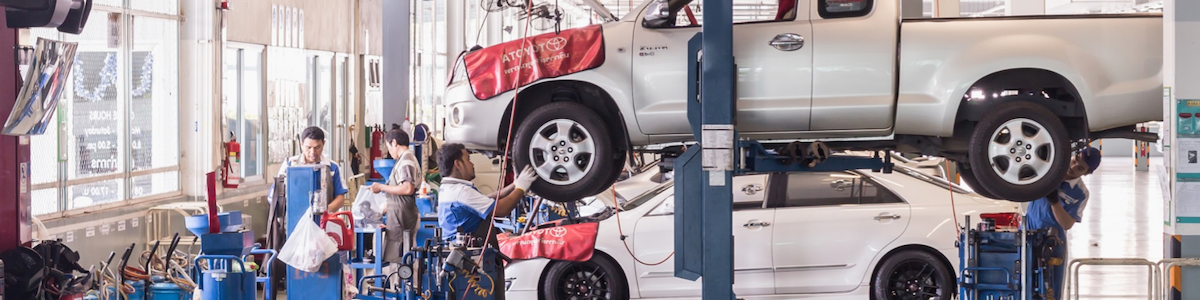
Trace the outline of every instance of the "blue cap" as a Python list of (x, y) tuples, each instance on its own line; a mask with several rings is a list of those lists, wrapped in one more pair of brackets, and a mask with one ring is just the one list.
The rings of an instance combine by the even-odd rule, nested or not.
[(1080, 154), (1086, 164), (1089, 168), (1087, 174), (1091, 174), (1099, 167), (1101, 160), (1101, 153), (1099, 149), (1090, 146), (1081, 150)]

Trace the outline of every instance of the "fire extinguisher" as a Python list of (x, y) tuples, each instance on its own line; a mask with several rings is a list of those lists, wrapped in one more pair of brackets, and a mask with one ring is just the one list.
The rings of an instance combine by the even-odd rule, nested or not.
[(371, 136), (371, 140), (370, 161), (372, 165), (370, 178), (377, 179), (382, 178), (382, 175), (377, 172), (374, 167), (374, 161), (383, 157), (383, 140), (386, 133), (381, 129), (384, 126), (378, 125), (374, 127)]
[(230, 141), (223, 143), (227, 154), (223, 160), (222, 177), (223, 186), (226, 188), (237, 188), (240, 181), (240, 145), (236, 140), (236, 138), (231, 131), (230, 136)]

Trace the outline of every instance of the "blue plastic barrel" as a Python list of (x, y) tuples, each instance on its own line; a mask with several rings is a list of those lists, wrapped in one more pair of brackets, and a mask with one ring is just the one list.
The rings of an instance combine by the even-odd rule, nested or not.
[(173, 283), (162, 282), (152, 285), (149, 290), (149, 300), (192, 300), (192, 293), (184, 290), (184, 289)]
[[(128, 300), (145, 300), (145, 285), (143, 281), (126, 281), (126, 283), (130, 285), (134, 288), (135, 292), (127, 295)], [(120, 296), (116, 291), (115, 287), (108, 287), (109, 296), (108, 300), (124, 300)]]

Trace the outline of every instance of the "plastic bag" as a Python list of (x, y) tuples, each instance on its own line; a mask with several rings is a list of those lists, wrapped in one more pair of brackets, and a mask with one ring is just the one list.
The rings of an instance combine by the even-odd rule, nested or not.
[(354, 226), (358, 228), (367, 228), (382, 225), (384, 224), (383, 218), (387, 208), (387, 199), (385, 193), (371, 193), (369, 186), (362, 186), (351, 208), (352, 215), (355, 223)]
[[(290, 266), (308, 272), (315, 272), (319, 270), (324, 261), (336, 253), (338, 249), (335, 241), (330, 237), (314, 221), (301, 221), (287, 239), (278, 255), (278, 259)], [(311, 207), (304, 215), (309, 217), (312, 212)]]

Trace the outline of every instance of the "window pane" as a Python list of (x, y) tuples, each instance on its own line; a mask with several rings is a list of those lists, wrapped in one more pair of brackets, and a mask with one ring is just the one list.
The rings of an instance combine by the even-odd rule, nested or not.
[(69, 149), (71, 149), (69, 159), (69, 179), (85, 178), (121, 172), (121, 153), (124, 147), (120, 141), (120, 101), (118, 95), (118, 52), (112, 51), (79, 49), (74, 66), (72, 96), (68, 104), (70, 130)]
[(133, 76), (130, 93), (131, 103), (128, 118), (134, 171), (175, 166), (179, 163), (179, 136), (178, 55), (178, 21), (139, 17), (134, 19), (134, 44), (129, 67)]
[(149, 11), (174, 15), (179, 13), (179, 0), (131, 0), (131, 4), (130, 8), (137, 10)]
[(137, 198), (175, 192), (179, 190), (179, 173), (175, 171), (171, 171), (141, 176), (132, 177), (132, 191), (131, 189), (132, 198)]
[(123, 188), (123, 184), (124, 179), (113, 179), (93, 183), (71, 186), (67, 188), (68, 192), (69, 209), (75, 209), (116, 202), (122, 201)]
[(818, 172), (807, 172), (803, 173), (788, 173), (788, 187), (787, 185), (785, 207), (822, 206), (828, 205), (859, 204), (855, 191), (856, 186), (862, 179), (857, 175), (841, 172), (830, 173)]
[(31, 196), (31, 213), (34, 215), (40, 215), (59, 211), (58, 208), (58, 192), (57, 188), (48, 188), (46, 189), (41, 189), (32, 191)]
[[(240, 75), (239, 71), (240, 51), (235, 48), (230, 48), (225, 50), (223, 55), (224, 67), (222, 74), (222, 105), (225, 130), (221, 132), (221, 136), (222, 142), (228, 141), (230, 132), (239, 132), (238, 111), (238, 106), (240, 95), (239, 77)], [(239, 144), (241, 139), (239, 134)]]
[(242, 122), (240, 127), (242, 131), (239, 141), (242, 152), (241, 156), (243, 169), (242, 178), (262, 174), (262, 152), (260, 148), (263, 131), (261, 107), (263, 99), (262, 92), (262, 72), (261, 52), (246, 50), (242, 50), (242, 68), (241, 83), (242, 91), (241, 96)]

